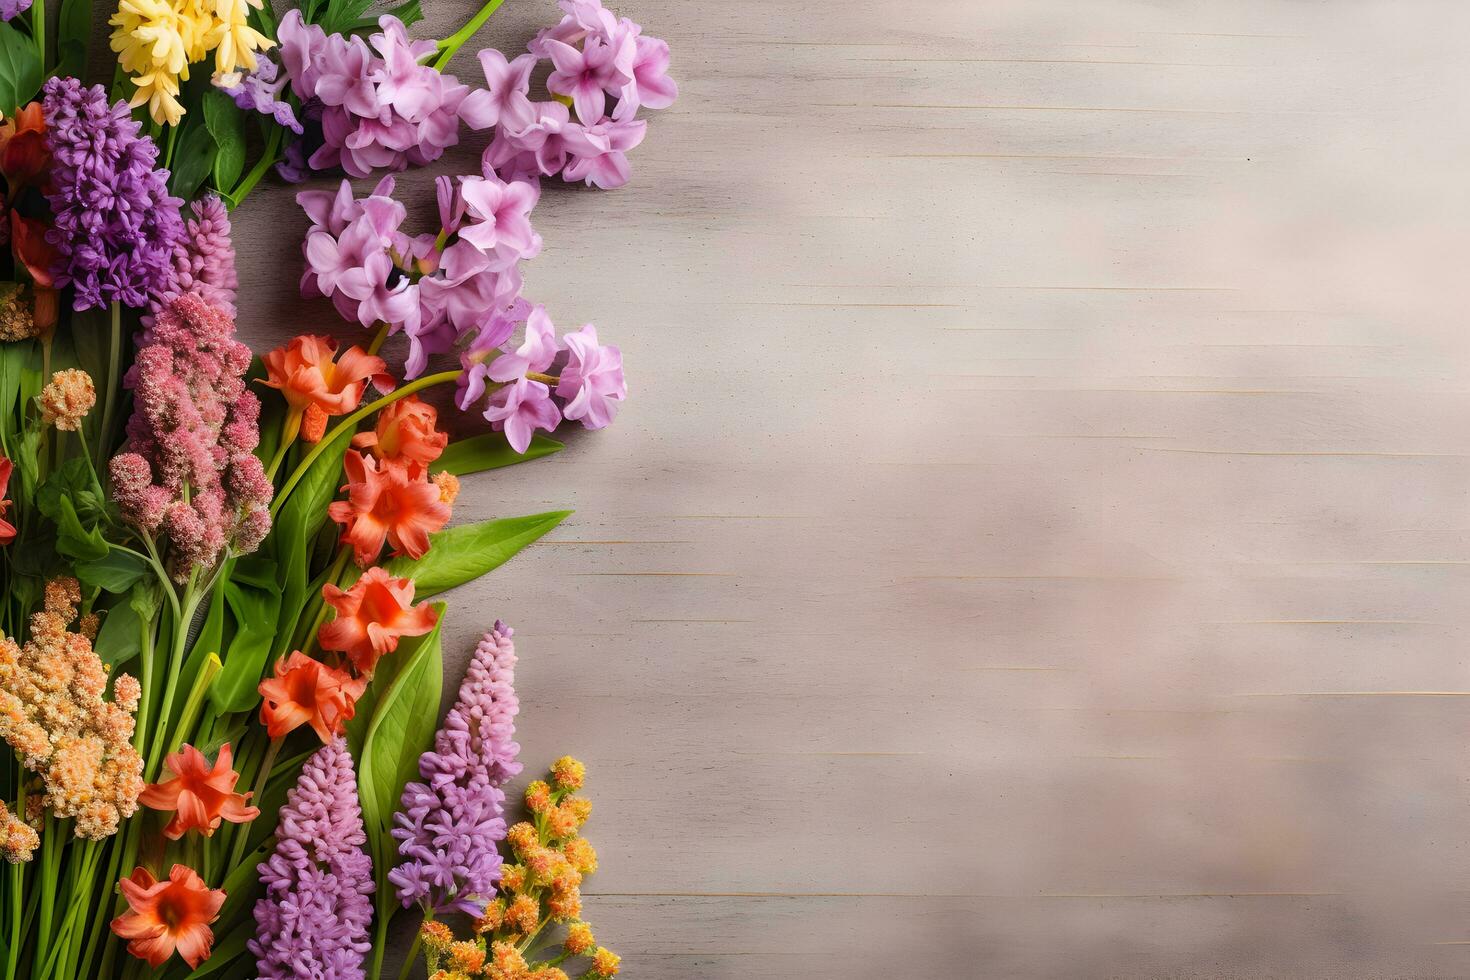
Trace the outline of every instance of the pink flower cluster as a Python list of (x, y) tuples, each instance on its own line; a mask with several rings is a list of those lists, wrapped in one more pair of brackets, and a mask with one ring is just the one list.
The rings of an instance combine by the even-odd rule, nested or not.
[(304, 102), (309, 118), (314, 105), (319, 105), (323, 143), (306, 162), (315, 171), (339, 166), (352, 176), (363, 177), (380, 168), (399, 170), (437, 160), (447, 147), (458, 144), (460, 121), (478, 130), (493, 124), (487, 92), (475, 90), (421, 62), (439, 49), (436, 41), (409, 41), (403, 22), (388, 14), (379, 19), (380, 30), (365, 42), (357, 35), (326, 34), (319, 26), (306, 24), (296, 9), (283, 16), (277, 28), (281, 60), (296, 96)]
[[(598, 0), (559, 0), (564, 16), (556, 26), (542, 30), (528, 46), (529, 53), (508, 62), (500, 52), (489, 48), (480, 53), (498, 128), (481, 161), (486, 173), (494, 170), (510, 180), (561, 174), (564, 180), (609, 189), (626, 185), (630, 175), (627, 153), (643, 141), (647, 123), (635, 118), (640, 108), (661, 109), (673, 104), (678, 88), (668, 75), (669, 47), (664, 40), (643, 35), (640, 26), (605, 9)], [(551, 60), (553, 69), (546, 83), (551, 94), (571, 100), (575, 122), (563, 100), (530, 101), (530, 75), (540, 60)]]
[[(557, 339), (553, 325), (543, 306), (528, 309), (523, 301), (493, 329), (482, 332), (462, 354), (463, 372), (459, 381), (458, 405), (465, 411), (483, 397), (490, 381), (498, 385), (488, 398), (483, 415), (498, 430), (503, 430), (512, 448), (525, 453), (535, 429), (554, 430), (563, 418), (581, 422), (588, 430), (609, 426), (627, 392), (619, 348), (599, 344), (595, 327), (590, 323)], [(501, 352), (500, 348), (519, 318), (524, 318), (525, 328), (521, 345)]]
[[(439, 178), (436, 184), (441, 232), (412, 237), (401, 231), (407, 209), (392, 197), (394, 181), (385, 177), (368, 197), (354, 200), (350, 183), (344, 180), (337, 192), (304, 191), (296, 198), (313, 222), (303, 245), (308, 265), (302, 281), (303, 294), (329, 297), (341, 315), (366, 327), (385, 322), (393, 333), (406, 333), (411, 346), (404, 373), (408, 379), (422, 374), (430, 355), (451, 351), (459, 341), (500, 323), (519, 295), (523, 284), (518, 263), (539, 254), (542, 239), (531, 227), (530, 214), (539, 196), (536, 186), (526, 182), (505, 182), (493, 174), (486, 177)], [(495, 343), (504, 341), (508, 328)]]
[(233, 319), (192, 292), (171, 299), (154, 317), (152, 325), (138, 336), (139, 351), (124, 383), (134, 391), (134, 411), (127, 428), (128, 451), (114, 457), (110, 466), (115, 495), (123, 519), (148, 536), (166, 535), (171, 549), (173, 576), (185, 582), (193, 571), (210, 569), (226, 550), (245, 554), (257, 548), (270, 528), (269, 506), (274, 490), (254, 452), (258, 439), (259, 401), (242, 379), (252, 359), (249, 348), (235, 339)]

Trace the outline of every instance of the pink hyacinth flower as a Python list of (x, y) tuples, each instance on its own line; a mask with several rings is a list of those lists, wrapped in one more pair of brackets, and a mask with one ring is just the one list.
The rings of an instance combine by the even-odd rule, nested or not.
[(588, 37), (584, 49), (579, 50), (564, 42), (552, 40), (546, 42), (546, 48), (555, 69), (548, 78), (546, 84), (549, 91), (571, 98), (578, 118), (589, 126), (604, 117), (606, 105), (606, 91), (609, 87), (620, 88), (627, 78), (617, 74), (615, 66), (617, 49), (596, 38)]
[(589, 323), (575, 332), (566, 334), (561, 341), (570, 356), (562, 371), (556, 394), (567, 401), (563, 410), (566, 419), (580, 420), (587, 429), (598, 429), (608, 426), (616, 416), (617, 403), (625, 399), (627, 392), (620, 349), (614, 346), (599, 345), (595, 327)]
[(641, 106), (656, 110), (669, 107), (677, 98), (678, 86), (667, 74), (670, 58), (669, 48), (666, 42), (657, 38), (639, 36), (636, 40), (635, 54), (631, 68), (632, 77), (620, 90), (618, 103), (613, 112), (614, 121), (631, 120)]
[(494, 392), (484, 413), (486, 419), (503, 430), (511, 447), (518, 453), (525, 453), (535, 429), (554, 430), (562, 417), (551, 399), (547, 385), (524, 377)]
[(508, 61), (502, 52), (494, 48), (485, 48), (478, 56), (486, 78), (487, 88), (472, 93), (461, 108), (461, 116), (472, 128), (483, 129), (498, 125), (519, 131), (535, 122), (536, 113), (529, 98), (530, 78), (537, 60), (532, 54), (524, 54)]
[(625, 153), (640, 144), (646, 134), (646, 122), (640, 119), (618, 122), (606, 119), (593, 126), (570, 125), (562, 132), (562, 138), (572, 158), (563, 172), (563, 178), (569, 182), (585, 180), (587, 184), (605, 189), (614, 189), (627, 183), (631, 171)]
[(530, 373), (543, 373), (550, 367), (557, 353), (557, 345), (553, 325), (543, 306), (538, 303), (528, 315), (523, 343), (515, 351), (503, 354), (489, 364), (488, 374), (491, 379), (498, 382), (511, 382)]

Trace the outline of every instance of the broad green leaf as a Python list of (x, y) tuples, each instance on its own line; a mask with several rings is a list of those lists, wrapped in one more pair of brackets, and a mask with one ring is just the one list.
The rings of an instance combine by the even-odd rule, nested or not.
[(57, 46), (59, 62), (54, 75), (80, 77), (84, 75), (87, 65), (88, 48), (91, 36), (91, 16), (93, 7), (89, 0), (62, 0), (58, 22), (58, 35)]
[(218, 149), (214, 161), (213, 170), (215, 186), (225, 191), (231, 191), (242, 173), (245, 159), (245, 137), (243, 115), (231, 97), (217, 90), (212, 90), (203, 95), (202, 106), (206, 126)]
[(416, 598), (428, 597), (475, 579), (499, 566), (558, 525), (572, 511), (556, 511), (522, 517), (486, 521), (453, 527), (430, 535), (430, 548), (424, 556), (416, 560), (401, 556), (388, 562), (386, 567), (390, 575), (413, 578)]
[(27, 104), (39, 90), (43, 80), (43, 73), (39, 55), (32, 40), (8, 23), (0, 22), (0, 110), (6, 118), (12, 117), (17, 109)]
[(133, 553), (110, 546), (108, 553), (100, 559), (78, 563), (75, 567), (76, 576), (82, 582), (105, 590), (112, 593), (122, 593), (127, 591), (140, 579), (151, 571), (149, 564)]
[[(401, 670), (376, 702), (358, 762), (359, 797), (377, 879), (379, 915), (385, 914), (396, 903), (386, 878), (396, 845), (390, 834), (393, 813), (397, 809), (404, 785), (416, 775), (419, 757), (431, 744), (438, 723), (442, 677), (442, 654), (440, 630), (438, 625), (429, 635), (404, 640), (392, 656), (405, 657)], [(434, 604), (442, 626), (444, 603)]]
[(224, 669), (209, 691), (211, 699), (219, 713), (249, 711), (259, 702), (257, 688), (271, 654), (276, 637), (275, 626), (280, 612), (281, 594), (277, 585), (264, 589), (233, 579), (224, 584), (224, 595), (237, 627), (224, 657)]
[(448, 445), (440, 456), (431, 466), (431, 474), (443, 471), (459, 476), (512, 465), (554, 454), (564, 448), (564, 444), (536, 433), (525, 454), (515, 453), (502, 433), (489, 433), (453, 442)]
[(59, 552), (85, 563), (98, 560), (108, 555), (109, 548), (100, 531), (94, 527), (89, 530), (83, 527), (71, 498), (65, 497), (60, 499), (55, 519), (58, 530), (56, 547)]
[(184, 122), (184, 130), (177, 143), (172, 163), (172, 174), (169, 180), (169, 189), (171, 193), (186, 200), (192, 199), (196, 191), (212, 171), (218, 148), (207, 127), (196, 120)]

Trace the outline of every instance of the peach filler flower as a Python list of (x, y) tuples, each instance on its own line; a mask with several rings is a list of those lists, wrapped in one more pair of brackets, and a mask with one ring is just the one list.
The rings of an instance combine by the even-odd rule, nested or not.
[(260, 814), (258, 809), (247, 804), (250, 793), (241, 794), (233, 791), (240, 774), (233, 770), (231, 747), (226, 742), (221, 748), (213, 767), (196, 747), (186, 744), (179, 753), (166, 755), (165, 766), (175, 777), (146, 787), (138, 800), (144, 805), (157, 811), (173, 811), (176, 815), (164, 829), (165, 836), (176, 841), (190, 830), (199, 830), (208, 838), (225, 819), (236, 824), (248, 822)]
[(146, 868), (137, 867), (132, 875), (119, 880), (119, 888), (131, 911), (112, 919), (112, 932), (128, 941), (128, 952), (155, 968), (162, 965), (176, 951), (192, 969), (209, 958), (214, 937), (210, 926), (217, 918), (226, 896), (223, 890), (209, 888), (196, 872), (182, 864), (174, 864), (167, 879), (158, 882)]
[(0, 733), (25, 767), (41, 778), (44, 792), (37, 799), (59, 819), (73, 819), (75, 836), (99, 841), (117, 832), (120, 822), (136, 813), (138, 797), (143, 788), (142, 760), (132, 744), (140, 687), (132, 676), (120, 673), (113, 681), (113, 701), (104, 700), (109, 673), (98, 657), (87, 634), (67, 630), (76, 617), (80, 591), (76, 579), (55, 580), (46, 585), (43, 609), (30, 618), (30, 637), (22, 647), (9, 637), (0, 638)]
[(365, 686), (342, 671), (326, 666), (296, 650), (276, 662), (273, 677), (260, 682), (259, 691), (263, 700), (260, 717), (271, 739), (279, 739), (303, 724), (309, 724), (324, 743), (331, 742), (343, 724), (354, 716), (354, 707)]
[(54, 373), (50, 382), (42, 388), (38, 401), (44, 422), (64, 431), (78, 431), (81, 423), (96, 402), (96, 391), (92, 378), (82, 369), (67, 369)]
[(450, 519), (450, 507), (442, 499), (440, 487), (429, 481), (423, 468), (415, 464), (404, 467), (383, 464), (354, 450), (348, 450), (344, 459), (347, 500), (332, 502), (328, 511), (330, 518), (344, 526), (341, 542), (352, 545), (358, 566), (366, 567), (376, 560), (386, 542), (393, 547), (395, 555), (404, 554), (417, 559), (429, 550), (429, 534), (442, 528)]
[(301, 335), (266, 354), (263, 359), (268, 375), (265, 384), (281, 391), (305, 441), (318, 442), (324, 434), (327, 418), (348, 414), (357, 409), (369, 380), (379, 391), (388, 392), (395, 386), (384, 361), (356, 346), (350, 347), (335, 362), (336, 341), (327, 336)]
[(321, 649), (345, 653), (360, 674), (371, 674), (379, 657), (396, 649), (401, 636), (422, 636), (432, 630), (438, 618), (435, 610), (427, 604), (413, 605), (414, 585), (411, 579), (391, 577), (381, 566), (369, 570), (346, 592), (330, 582), (322, 590), (323, 600), (336, 611), (336, 617), (321, 626), (318, 636)]
[(448, 434), (436, 430), (437, 412), (435, 408), (419, 399), (417, 395), (410, 395), (391, 404), (379, 413), (375, 430), (358, 434), (351, 442), (355, 448), (366, 449), (381, 462), (404, 465), (412, 463), (427, 466), (441, 455), (448, 442)]

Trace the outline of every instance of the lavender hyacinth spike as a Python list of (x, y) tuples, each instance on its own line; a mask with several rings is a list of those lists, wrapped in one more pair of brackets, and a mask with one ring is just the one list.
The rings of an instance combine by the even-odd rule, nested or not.
[(176, 296), (188, 292), (195, 293), (211, 305), (233, 317), (238, 283), (228, 210), (218, 195), (210, 194), (190, 204), (192, 215), (187, 221), (184, 235), (174, 249), (173, 260), (175, 279), (171, 289), (156, 298), (160, 308)]
[(62, 256), (57, 286), (75, 285), (74, 309), (80, 311), (117, 302), (133, 308), (146, 308), (151, 298), (165, 293), (174, 287), (173, 253), (184, 232), (179, 200), (167, 194), (167, 171), (155, 169), (159, 150), (152, 140), (139, 135), (139, 123), (132, 119), (126, 101), (109, 104), (103, 86), (83, 87), (76, 78), (52, 77), (44, 85), (43, 107), (47, 142), (52, 154), (50, 205), (54, 216), (54, 228), (46, 236)]
[(436, 914), (453, 911), (479, 915), (499, 880), (502, 862), (496, 844), (506, 836), (503, 785), (521, 771), (518, 745), (513, 740), (518, 703), (513, 686), (515, 658), (512, 629), (498, 620), (476, 649), (461, 686), (458, 699), (435, 738), (435, 747), (420, 757), (421, 782), (407, 784), (392, 832), (404, 861), (387, 874), (405, 907), (416, 902)]
[(256, 937), (247, 943), (262, 980), (281, 980), (308, 976), (325, 980), (359, 980), (364, 977), (363, 962), (372, 945), (368, 937), (373, 911), (369, 896), (374, 890), (371, 860), (361, 847), (366, 840), (352, 760), (342, 737), (320, 748), (306, 763), (280, 814), (276, 847), (270, 858), (259, 865), (260, 880), (267, 892), (255, 905)]

